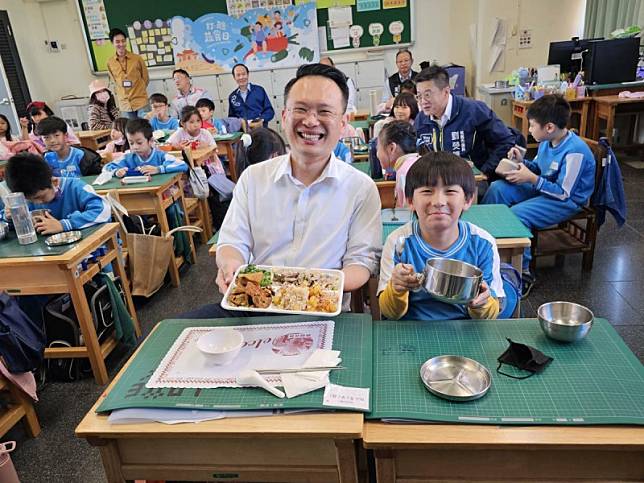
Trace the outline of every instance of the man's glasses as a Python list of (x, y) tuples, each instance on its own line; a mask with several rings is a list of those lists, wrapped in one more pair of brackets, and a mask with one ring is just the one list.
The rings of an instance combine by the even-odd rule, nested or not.
[(294, 118), (298, 119), (302, 119), (306, 118), (311, 114), (319, 120), (322, 121), (329, 121), (337, 119), (338, 115), (337, 113), (331, 110), (325, 109), (321, 109), (317, 110), (312, 108), (296, 107), (286, 109), (291, 113)]

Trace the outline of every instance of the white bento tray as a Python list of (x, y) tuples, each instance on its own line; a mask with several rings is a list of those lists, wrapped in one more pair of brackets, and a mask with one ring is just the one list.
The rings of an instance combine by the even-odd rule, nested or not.
[(246, 307), (235, 306), (228, 303), (228, 298), (235, 285), (238, 274), (250, 264), (246, 264), (239, 267), (235, 273), (232, 282), (229, 286), (220, 304), (222, 308), (227, 310), (283, 314), (301, 314), (305, 315), (334, 316), (338, 315), (342, 311), (342, 306), (344, 282), (344, 274), (341, 270), (329, 269), (322, 269), (284, 266), (254, 265), (259, 269), (268, 270), (278, 269), (281, 270), (288, 270), (311, 273), (315, 273), (335, 275), (339, 278), (339, 286), (337, 304), (337, 310), (333, 312), (302, 311), (292, 310), (288, 310), (274, 307), (273, 304), (266, 308)]

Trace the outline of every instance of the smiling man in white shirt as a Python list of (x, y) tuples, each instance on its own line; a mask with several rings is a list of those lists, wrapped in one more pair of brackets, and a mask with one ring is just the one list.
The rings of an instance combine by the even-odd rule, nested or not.
[[(233, 199), (219, 234), (217, 254), (217, 284), (222, 294), (226, 291), (238, 267), (245, 263), (333, 269), (342, 269), (345, 276), (345, 292), (361, 287), (377, 269), (382, 243), (381, 208), (378, 190), (370, 177), (334, 157), (333, 151), (347, 122), (345, 111), (349, 95), (344, 74), (332, 67), (320, 64), (310, 64), (299, 68), (295, 77), (285, 87), (285, 107), (282, 113), (283, 126), (291, 149), (291, 153), (251, 166), (245, 170), (235, 187)], [(185, 318), (205, 318), (226, 316), (227, 312), (215, 303), (181, 316)], [(253, 314), (240, 312), (234, 315)]]

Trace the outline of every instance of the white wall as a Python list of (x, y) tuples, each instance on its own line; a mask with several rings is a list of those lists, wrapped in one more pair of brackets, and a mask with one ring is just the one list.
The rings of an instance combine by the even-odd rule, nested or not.
[[(416, 0), (414, 13), (416, 42), (412, 49), (417, 66), (421, 60), (436, 60), (441, 63), (452, 62), (467, 66), (469, 92), (474, 93), (477, 84), (505, 77), (513, 69), (523, 65), (533, 66), (542, 65), (547, 59), (547, 45), (552, 40), (563, 40), (581, 33), (586, 0), (542, 0), (535, 2), (524, 0)], [(32, 97), (53, 104), (64, 95), (87, 96), (87, 86), (94, 77), (88, 60), (82, 31), (74, 0), (57, 0), (41, 3), (30, 0), (0, 0), (0, 9), (8, 11)], [(504, 72), (489, 73), (486, 69), (489, 58), (489, 40), (491, 23), (497, 16), (508, 19), (508, 42)], [(337, 53), (333, 55), (335, 62), (356, 61), (372, 58), (384, 58), (390, 72), (395, 72), (395, 50), (357, 53), (353, 54)], [(512, 29), (531, 28), (533, 32), (533, 49), (517, 49), (518, 36), (511, 37)], [(45, 43), (46, 39), (58, 41), (63, 49), (58, 53), (48, 53)], [(169, 77), (171, 70), (151, 71), (152, 78)], [(470, 41), (472, 26), (476, 34), (474, 42)]]

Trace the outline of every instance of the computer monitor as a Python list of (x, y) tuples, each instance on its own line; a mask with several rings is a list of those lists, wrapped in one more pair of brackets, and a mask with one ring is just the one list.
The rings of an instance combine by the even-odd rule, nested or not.
[(639, 57), (640, 39), (639, 37), (632, 38), (605, 40), (594, 42), (590, 45), (590, 53), (584, 57), (585, 84), (605, 84), (627, 82), (636, 80), (636, 71)]
[[(601, 38), (595, 39), (582, 39), (574, 38), (568, 41), (550, 42), (548, 58), (548, 65), (560, 64), (560, 72), (565, 73), (572, 73), (576, 74), (582, 67), (582, 58), (586, 55), (591, 43), (598, 40), (602, 40)], [(574, 53), (581, 53), (581, 58), (572, 59)]]

